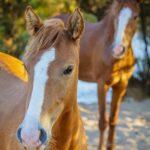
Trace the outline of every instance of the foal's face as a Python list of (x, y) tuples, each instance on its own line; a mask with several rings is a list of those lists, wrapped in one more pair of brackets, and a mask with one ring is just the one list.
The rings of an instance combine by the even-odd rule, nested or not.
[(119, 3), (116, 5), (119, 6), (118, 16), (115, 17), (117, 18), (116, 21), (115, 25), (116, 27), (116, 31), (114, 37), (113, 49), (113, 53), (116, 58), (122, 58), (124, 55), (127, 49), (130, 45), (133, 37), (136, 31), (137, 24), (137, 20), (139, 11), (139, 2), (138, 4), (137, 0), (116, 0), (117, 2), (115, 3)]
[[(32, 36), (31, 44), (29, 46), (31, 53), (28, 61), (27, 67), (29, 70), (29, 75), (31, 79), (31, 87), (29, 97), (29, 105), (23, 122), (18, 131), (18, 138), (23, 145), (28, 148), (35, 148), (45, 144), (46, 140), (51, 137), (51, 129), (61, 114), (66, 104), (71, 103), (72, 97), (76, 95), (77, 81), (78, 70), (79, 56), (79, 39), (83, 30), (84, 25), (82, 17), (78, 8), (70, 18), (69, 18), (66, 30), (63, 23), (59, 19), (54, 19), (48, 20), (43, 23), (39, 20), (39, 18), (33, 11), (30, 6), (26, 12), (27, 29)], [(33, 44), (38, 44), (34, 46), (40, 48), (35, 54), (32, 52)], [(40, 44), (38, 43), (43, 42)], [(36, 25), (33, 24), (36, 23)]]

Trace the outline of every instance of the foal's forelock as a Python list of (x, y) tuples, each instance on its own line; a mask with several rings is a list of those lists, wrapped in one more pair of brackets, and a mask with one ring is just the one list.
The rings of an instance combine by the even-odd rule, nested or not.
[(115, 45), (116, 44), (120, 43), (119, 44), (122, 42), (124, 34), (125, 34), (125, 30), (127, 26), (132, 15), (132, 10), (131, 9), (127, 7), (123, 7), (120, 11), (118, 17), (116, 29), (116, 32), (114, 36), (115, 41)]
[(25, 55), (24, 58), (25, 61), (29, 61), (29, 59), (35, 56), (40, 50), (47, 49), (48, 47), (52, 47), (52, 46), (56, 40), (59, 34), (61, 34), (64, 28), (64, 23), (59, 19), (49, 19), (51, 20), (46, 20), (43, 25), (35, 36), (33, 36), (29, 42), (27, 48), (28, 46), (28, 52), (27, 50)]

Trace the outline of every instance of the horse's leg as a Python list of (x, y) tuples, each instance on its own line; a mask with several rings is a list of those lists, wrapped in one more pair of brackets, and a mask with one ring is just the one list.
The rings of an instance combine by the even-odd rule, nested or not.
[(104, 80), (98, 80), (98, 96), (99, 112), (99, 118), (100, 116), (99, 121), (99, 126), (100, 134), (99, 145), (99, 149), (102, 150), (104, 142), (104, 133), (107, 126), (107, 123), (106, 112), (107, 114), (106, 109), (106, 93), (108, 89), (108, 86), (106, 86)]
[(115, 133), (115, 129), (118, 119), (119, 111), (121, 102), (126, 92), (126, 90), (128, 82), (126, 81), (121, 81), (112, 87), (113, 89), (113, 95), (111, 105), (110, 111), (109, 126), (108, 141), (107, 145), (107, 149), (110, 150), (114, 149), (114, 141)]

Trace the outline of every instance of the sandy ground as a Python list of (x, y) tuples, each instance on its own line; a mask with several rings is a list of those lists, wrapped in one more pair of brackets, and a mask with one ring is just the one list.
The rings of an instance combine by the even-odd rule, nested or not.
[[(124, 102), (122, 103), (120, 115), (119, 116), (119, 120), (118, 125), (116, 131), (116, 149), (119, 150), (150, 150), (150, 99), (141, 102), (137, 102), (130, 98), (129, 98)], [(98, 130), (98, 110), (97, 105), (98, 104), (95, 103), (91, 104), (80, 104), (80, 106), (83, 122), (84, 120), (85, 128), (87, 133), (88, 139), (88, 149), (91, 150), (97, 150), (98, 144), (99, 131)], [(109, 109), (109, 103), (108, 106), (108, 111)]]

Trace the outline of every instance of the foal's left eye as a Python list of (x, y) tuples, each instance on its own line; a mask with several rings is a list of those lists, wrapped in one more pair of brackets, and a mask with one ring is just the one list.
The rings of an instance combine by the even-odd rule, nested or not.
[(73, 69), (73, 65), (68, 66), (65, 70), (64, 68), (63, 75), (68, 75), (72, 73)]
[(136, 15), (132, 18), (135, 20), (139, 17)]

